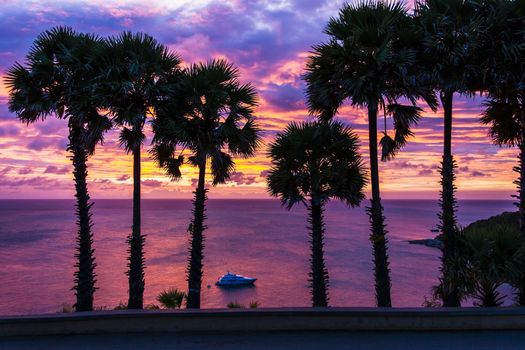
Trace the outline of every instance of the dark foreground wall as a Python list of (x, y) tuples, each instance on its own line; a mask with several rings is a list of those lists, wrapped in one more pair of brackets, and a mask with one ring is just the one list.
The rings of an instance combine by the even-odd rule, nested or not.
[(493, 309), (473, 308), (449, 309), (445, 308), (435, 309), (408, 308), (398, 309), (364, 308), (332, 308), (322, 309), (308, 308), (217, 310), (134, 311), (130, 310), (92, 312), (50, 315), (13, 317), (0, 317), (0, 336), (32, 335), (95, 334), (105, 333), (154, 332), (202, 332), (251, 331), (308, 331), (313, 330), (336, 331), (451, 331), (478, 330), (525, 330), (525, 308), (514, 307)]

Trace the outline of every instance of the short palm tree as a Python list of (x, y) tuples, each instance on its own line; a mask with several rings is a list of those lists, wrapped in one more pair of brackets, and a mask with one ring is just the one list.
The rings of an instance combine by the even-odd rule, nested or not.
[(446, 262), (455, 261), (447, 255), (454, 256), (457, 205), (455, 195), (456, 188), (454, 184), (456, 163), (453, 157), (452, 150), (453, 98), (455, 93), (469, 94), (471, 90), (469, 83), (478, 72), (479, 67), (472, 63), (480, 41), (478, 35), (481, 22), (478, 13), (478, 2), (474, 0), (424, 0), (416, 2), (415, 9), (415, 18), (422, 35), (422, 56), (420, 56), (420, 64), (425, 67), (424, 76), (431, 81), (435, 89), (439, 92), (444, 114), (444, 147), (441, 168), (441, 196), (440, 201), (441, 211), (439, 215), (443, 241), (444, 245), (442, 263), (442, 275), (441, 280), (443, 295), (443, 306), (460, 306), (458, 291), (448, 285), (453, 276), (456, 266), (448, 266)]
[[(318, 115), (321, 120), (328, 120), (335, 116), (339, 108), (346, 99), (354, 106), (367, 108), (368, 113), (371, 187), (372, 191), (371, 206), (368, 210), (371, 223), (371, 240), (373, 247), (376, 298), (378, 306), (391, 307), (390, 282), (386, 230), (381, 202), (379, 182), (377, 125), (378, 111), (383, 108), (385, 116), (391, 115), (394, 121), (395, 135), (392, 139), (385, 130), (384, 135), (380, 142), (383, 148), (382, 160), (389, 160), (407, 142), (407, 138), (412, 135), (411, 129), (419, 120), (421, 111), (416, 105), (417, 98), (425, 98), (433, 109), (436, 104), (432, 91), (418, 80), (420, 73), (417, 63), (417, 31), (403, 6), (398, 3), (374, 2), (363, 1), (357, 4), (347, 4), (339, 11), (339, 16), (330, 20), (325, 30), (329, 37), (329, 41), (315, 47), (308, 61), (306, 75), (308, 104), (311, 113)], [(404, 105), (399, 102), (403, 98), (411, 103)]]
[(309, 215), (311, 254), (310, 262), (311, 268), (309, 275), (312, 298), (312, 306), (317, 307), (328, 307), (328, 272), (325, 266), (324, 253), (324, 238), (325, 228), (323, 216), (325, 203), (332, 199), (338, 199), (353, 207), (359, 204), (364, 197), (363, 190), (366, 182), (364, 168), (358, 149), (358, 137), (353, 131), (339, 122), (318, 122), (290, 123), (284, 132), (277, 135), (276, 139), (270, 146), (269, 150), (272, 166), (267, 179), (269, 192), (272, 196), (280, 197), (283, 205), (290, 209), (297, 203), (303, 203), (308, 209)]
[[(520, 215), (520, 233), (525, 238), (525, 77), (525, 64), (523, 60), (525, 53), (525, 47), (523, 39), (523, 28), (525, 24), (525, 4), (520, 1), (495, 0), (484, 8), (487, 28), (481, 50), (486, 54), (478, 56), (482, 58), (480, 65), (483, 69), (484, 87), (488, 93), (488, 98), (485, 104), (485, 109), (481, 119), (482, 123), (490, 125), (490, 134), (494, 143), (499, 145), (519, 148), (518, 164), (514, 169), (518, 174), (518, 178), (515, 182), (518, 188), (517, 203)], [(520, 305), (525, 305), (525, 278), (519, 287), (518, 301)]]
[(128, 265), (129, 289), (128, 309), (142, 309), (145, 282), (144, 273), (145, 262), (144, 253), (145, 236), (141, 233), (141, 147), (145, 138), (143, 128), (147, 117), (151, 115), (162, 97), (166, 86), (167, 77), (172, 77), (174, 73), (179, 70), (180, 59), (152, 37), (141, 33), (125, 32), (118, 36), (108, 38), (105, 42), (106, 49), (101, 61), (101, 76), (102, 82), (99, 86), (98, 93), (100, 99), (104, 101), (104, 106), (110, 110), (115, 124), (122, 127), (120, 142), (127, 152), (133, 154), (133, 220), (132, 231), (128, 239), (129, 247), (129, 261)]
[(205, 179), (208, 165), (210, 165), (214, 185), (226, 182), (235, 166), (233, 156), (248, 157), (253, 156), (260, 142), (260, 134), (253, 115), (257, 95), (255, 90), (251, 84), (240, 85), (238, 70), (224, 60), (214, 60), (207, 63), (195, 64), (185, 70), (180, 83), (172, 96), (161, 106), (153, 123), (154, 139), (153, 156), (173, 179), (181, 178), (180, 168), (184, 160), (183, 155), (175, 155), (178, 145), (189, 154), (188, 163), (199, 168), (198, 181), (194, 201), (193, 219), (188, 229), (190, 236), (190, 254), (187, 273), (188, 285), (187, 308), (200, 308), (200, 291), (202, 279), (203, 239), (206, 194)]
[(75, 281), (76, 311), (88, 311), (93, 309), (93, 296), (96, 289), (95, 285), (96, 277), (94, 270), (96, 265), (94, 256), (91, 211), (92, 204), (87, 187), (87, 168), (86, 164), (88, 157), (94, 153), (96, 145), (103, 140), (103, 135), (111, 126), (109, 119), (99, 113), (96, 102), (92, 97), (94, 71), (101, 47), (100, 40), (95, 36), (77, 33), (66, 27), (57, 27), (42, 33), (35, 41), (26, 58), (27, 62), (24, 66), (17, 63), (8, 71), (6, 81), (9, 91), (9, 108), (22, 121), (29, 124), (53, 115), (60, 119), (67, 119), (69, 130), (69, 143), (67, 149), (71, 154), (75, 187), (77, 225), (78, 223)]
[(460, 233), (463, 248), (461, 252), (465, 262), (461, 267), (466, 277), (461, 280), (460, 289), (470, 291), (470, 295), (476, 300), (476, 304), (483, 307), (501, 306), (505, 296), (500, 293), (499, 288), (504, 282), (515, 286), (518, 281), (523, 280), (525, 265), (525, 241), (518, 231), (509, 225), (500, 224), (490, 226), (470, 228)]

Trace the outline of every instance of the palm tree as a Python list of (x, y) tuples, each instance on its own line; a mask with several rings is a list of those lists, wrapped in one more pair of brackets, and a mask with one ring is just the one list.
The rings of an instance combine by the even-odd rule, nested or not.
[(145, 260), (143, 251), (145, 242), (145, 237), (141, 232), (141, 147), (145, 139), (143, 128), (147, 117), (151, 115), (165, 92), (167, 78), (179, 70), (180, 59), (152, 37), (141, 33), (125, 32), (118, 36), (108, 38), (105, 42), (106, 49), (102, 61), (102, 76), (103, 82), (99, 87), (98, 93), (104, 104), (110, 110), (116, 125), (121, 126), (120, 143), (125, 149), (127, 153), (133, 153), (133, 220), (132, 231), (128, 239), (129, 249), (128, 267), (129, 289), (128, 309), (142, 309), (145, 282), (144, 275)]
[(75, 307), (77, 311), (88, 311), (93, 309), (93, 295), (95, 291), (96, 276), (94, 270), (96, 265), (94, 256), (91, 211), (92, 204), (87, 187), (87, 168), (86, 164), (88, 157), (94, 153), (96, 144), (102, 142), (104, 133), (111, 127), (110, 121), (104, 116), (99, 114), (96, 103), (92, 98), (93, 81), (95, 61), (100, 53), (100, 40), (95, 36), (77, 33), (67, 27), (57, 27), (40, 34), (33, 44), (27, 56), (25, 65), (17, 63), (8, 71), (6, 81), (9, 91), (9, 108), (23, 122), (30, 124), (53, 115), (60, 119), (66, 119), (69, 127), (69, 143), (67, 149), (71, 154), (75, 186), (76, 210), (78, 229), (77, 235), (75, 285), (76, 302)]
[(474, 304), (484, 307), (502, 306), (505, 296), (498, 290), (504, 282), (513, 285), (523, 279), (523, 271), (525, 267), (525, 241), (519, 232), (512, 225), (497, 224), (489, 226), (467, 228), (459, 232), (461, 243), (461, 254), (465, 259), (461, 266), (462, 274), (466, 277), (460, 280), (459, 290), (470, 292), (468, 294), (476, 300)]
[[(344, 5), (337, 18), (331, 18), (324, 32), (330, 36), (328, 42), (316, 46), (308, 61), (306, 75), (308, 104), (311, 113), (316, 114), (323, 120), (331, 119), (345, 100), (349, 100), (353, 106), (368, 108), (370, 170), (372, 194), (371, 206), (368, 210), (371, 223), (371, 241), (373, 246), (375, 283), (377, 306), (391, 307), (390, 283), (386, 230), (380, 196), (378, 161), (377, 118), (379, 109), (383, 109), (385, 115), (391, 115), (394, 121), (395, 135), (392, 139), (385, 130), (384, 136), (380, 142), (383, 147), (383, 161), (392, 158), (412, 134), (411, 128), (419, 121), (421, 111), (416, 105), (416, 98), (425, 98), (434, 109), (436, 102), (430, 89), (425, 87), (418, 79), (419, 69), (416, 64), (417, 52), (415, 48), (418, 38), (413, 22), (402, 5), (394, 3), (374, 2), (365, 2)], [(404, 106), (398, 102), (402, 97), (412, 103)]]
[(455, 93), (470, 94), (469, 82), (476, 73), (476, 65), (470, 63), (473, 59), (479, 43), (478, 33), (481, 23), (478, 16), (478, 3), (474, 0), (424, 0), (416, 2), (415, 9), (415, 17), (419, 27), (423, 34), (422, 46), (423, 56), (420, 63), (426, 68), (426, 74), (439, 94), (444, 114), (444, 146), (441, 167), (441, 186), (440, 201), (441, 211), (439, 215), (442, 238), (444, 245), (442, 257), (442, 276), (441, 281), (443, 293), (443, 306), (461, 306), (458, 291), (449, 285), (458, 266), (450, 266), (449, 262), (455, 261), (455, 248), (456, 216), (457, 204), (455, 196), (456, 187), (454, 184), (456, 163), (453, 157), (452, 149), (453, 99)]
[(323, 246), (325, 228), (323, 217), (325, 203), (333, 198), (338, 199), (353, 207), (359, 204), (364, 197), (363, 190), (366, 183), (365, 172), (361, 158), (358, 152), (358, 137), (353, 131), (339, 122), (318, 122), (290, 123), (284, 132), (278, 135), (275, 141), (270, 145), (269, 155), (273, 164), (267, 179), (269, 192), (272, 196), (280, 197), (283, 205), (290, 209), (297, 203), (303, 203), (308, 209), (309, 215), (311, 254), (311, 270), (309, 277), (312, 296), (312, 306), (317, 307), (328, 307), (328, 272), (325, 266)]
[(175, 155), (178, 146), (190, 153), (188, 162), (199, 169), (198, 181), (194, 199), (193, 219), (188, 229), (190, 236), (190, 254), (187, 273), (188, 285), (187, 308), (200, 308), (200, 291), (202, 278), (203, 240), (206, 195), (205, 180), (207, 165), (210, 164), (214, 185), (226, 182), (235, 166), (233, 156), (249, 157), (253, 155), (260, 143), (259, 129), (255, 122), (253, 114), (257, 96), (255, 89), (251, 84), (239, 84), (239, 71), (224, 60), (214, 60), (205, 64), (195, 64), (185, 70), (180, 84), (174, 94), (159, 110), (156, 118), (153, 123), (154, 139), (153, 156), (174, 180), (181, 177), (180, 167), (184, 162), (183, 154)]
[[(514, 169), (518, 174), (518, 178), (515, 182), (518, 188), (517, 203), (520, 215), (519, 224), (521, 235), (525, 238), (525, 81), (524, 77), (525, 67), (524, 61), (523, 28), (525, 24), (525, 3), (518, 1), (512, 1), (495, 0), (488, 2), (484, 7), (487, 28), (481, 49), (486, 54), (478, 56), (483, 59), (479, 64), (483, 69), (484, 87), (489, 94), (481, 120), (482, 123), (490, 125), (490, 135), (494, 143), (501, 146), (519, 147), (518, 165)], [(519, 305), (525, 305), (525, 278), (519, 287), (518, 299)]]

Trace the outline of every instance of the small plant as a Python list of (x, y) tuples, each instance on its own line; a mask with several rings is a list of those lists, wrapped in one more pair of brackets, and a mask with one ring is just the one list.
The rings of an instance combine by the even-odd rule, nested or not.
[(98, 306), (94, 307), (94, 311), (105, 311), (109, 310), (108, 306), (102, 305), (103, 306)]
[(430, 297), (424, 296), (424, 300), (422, 304), (422, 307), (429, 308), (438, 308), (442, 306), (439, 300), (433, 297)]
[(63, 304), (62, 309), (57, 312), (58, 313), (71, 313), (75, 311), (75, 308), (71, 305), (67, 304)]
[(149, 304), (144, 307), (145, 310), (158, 310), (161, 308), (158, 305), (154, 304)]
[(239, 303), (236, 301), (232, 301), (227, 304), (227, 307), (231, 309), (238, 308), (243, 308), (243, 306)]
[(249, 304), (249, 308), (252, 309), (258, 308), (260, 305), (260, 303), (259, 302), (255, 300), (256, 301), (251, 301)]
[(121, 301), (120, 301), (118, 305), (113, 309), (116, 310), (125, 310), (127, 309), (127, 305)]
[(187, 296), (185, 292), (180, 291), (176, 288), (172, 288), (162, 292), (158, 295), (157, 300), (164, 308), (171, 309), (179, 308), (180, 309), (184, 300)]

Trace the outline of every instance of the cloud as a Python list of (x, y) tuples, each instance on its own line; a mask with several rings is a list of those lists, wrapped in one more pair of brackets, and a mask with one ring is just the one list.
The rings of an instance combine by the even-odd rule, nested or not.
[(116, 180), (121, 182), (126, 181), (131, 178), (130, 177), (130, 176), (126, 174), (122, 174), (124, 175), (119, 176)]
[(484, 173), (480, 171), (474, 170), (476, 171), (472, 171), (470, 175), (473, 177), (485, 177), (490, 175)]
[(418, 175), (422, 176), (426, 176), (431, 175), (433, 174), (433, 170), (429, 169), (423, 169), (418, 172)]
[(14, 137), (19, 135), (20, 133), (20, 128), (14, 125), (6, 125), (0, 127), (0, 137)]
[(279, 110), (291, 110), (304, 109), (305, 107), (303, 91), (302, 86), (300, 88), (292, 86), (291, 84), (285, 84), (279, 85), (273, 84), (269, 84), (261, 94), (264, 99), (273, 107)]
[(24, 167), (26, 168), (22, 168), (18, 170), (18, 174), (23, 175), (25, 175), (33, 173), (33, 169), (29, 167)]
[(44, 149), (51, 148), (58, 148), (59, 144), (55, 138), (41, 137), (30, 142), (26, 147), (31, 150), (40, 151)]
[(61, 186), (60, 182), (54, 179), (50, 179), (45, 177), (38, 176), (38, 177), (15, 179), (0, 178), (0, 186), (3, 186), (13, 188), (23, 187), (27, 186), (35, 188), (41, 188), (48, 189), (54, 187)]
[(233, 182), (237, 185), (250, 185), (256, 183), (256, 176), (247, 176), (242, 172), (231, 172), (229, 182)]
[(143, 185), (147, 187), (160, 187), (162, 186), (162, 182), (157, 180), (151, 179), (146, 179), (141, 182), (142, 184)]
[(60, 168), (52, 165), (47, 167), (46, 168), (43, 173), (46, 174), (54, 174), (61, 175), (69, 173), (69, 168), (66, 166)]
[(0, 169), (0, 174), (1, 176), (5, 175), (10, 172), (10, 171), (14, 169), (14, 167), (12, 166), (8, 166), (4, 167), (1, 171)]

